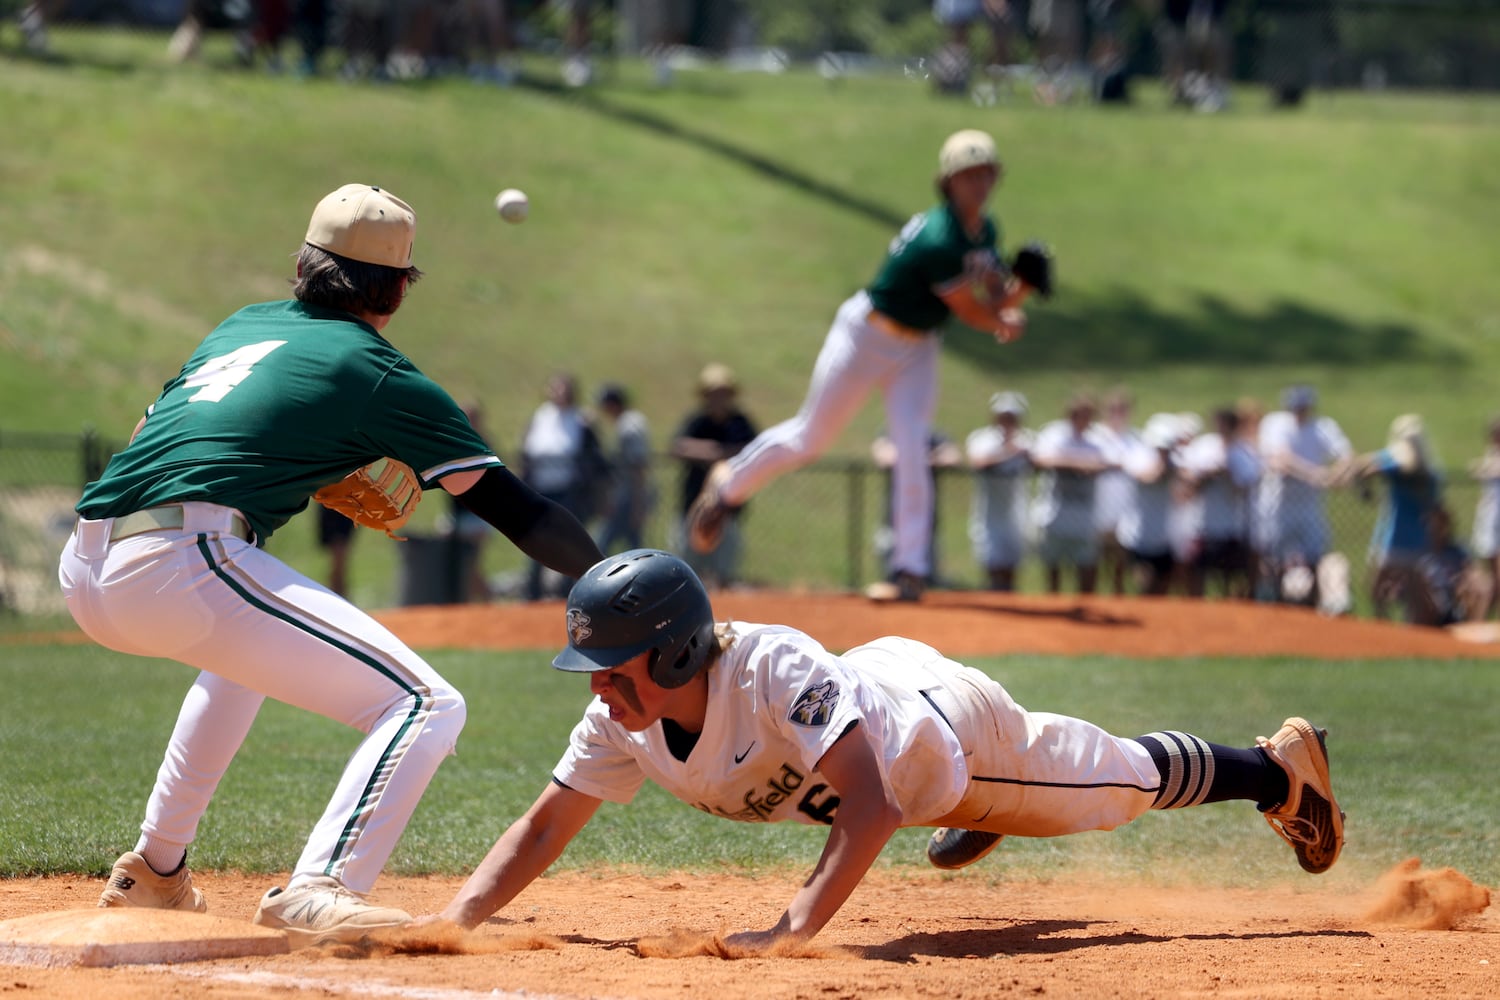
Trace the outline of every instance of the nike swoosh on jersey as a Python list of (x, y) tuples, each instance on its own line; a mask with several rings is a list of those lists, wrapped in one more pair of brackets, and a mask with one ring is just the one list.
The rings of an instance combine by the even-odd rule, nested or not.
[(754, 747), (757, 741), (753, 741), (748, 748), (742, 753), (735, 755), (734, 760), (736, 764), (742, 763)]

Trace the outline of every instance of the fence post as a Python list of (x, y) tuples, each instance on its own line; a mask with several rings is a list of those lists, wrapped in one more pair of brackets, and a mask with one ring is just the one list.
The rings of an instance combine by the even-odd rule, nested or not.
[(849, 491), (847, 502), (848, 519), (847, 548), (847, 571), (846, 585), (849, 590), (857, 590), (864, 575), (862, 566), (864, 547), (864, 498), (865, 494), (864, 473), (864, 463), (851, 462), (846, 465), (847, 472), (846, 479)]
[(102, 453), (104, 449), (96, 431), (92, 426), (86, 426), (80, 440), (80, 462), (84, 486), (97, 479), (102, 473), (105, 462)]

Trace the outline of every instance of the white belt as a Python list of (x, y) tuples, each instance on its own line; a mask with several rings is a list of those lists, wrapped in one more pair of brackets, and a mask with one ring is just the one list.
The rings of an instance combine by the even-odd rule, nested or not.
[[(150, 508), (114, 518), (109, 536), (111, 542), (151, 531), (185, 529), (189, 520), (182, 505), (169, 505)], [(193, 533), (226, 533), (248, 542), (252, 540), (253, 533), (248, 523), (239, 512), (229, 508), (195, 503), (191, 520)]]

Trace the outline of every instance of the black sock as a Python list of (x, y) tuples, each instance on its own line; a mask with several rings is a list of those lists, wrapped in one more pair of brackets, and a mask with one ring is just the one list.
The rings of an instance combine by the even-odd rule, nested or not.
[(1186, 733), (1168, 730), (1139, 737), (1135, 740), (1147, 749), (1163, 780), (1152, 809), (1171, 809), (1227, 800), (1246, 799), (1256, 802), (1261, 811), (1285, 801), (1289, 793), (1288, 779), (1284, 770), (1259, 747), (1240, 749), (1213, 744)]

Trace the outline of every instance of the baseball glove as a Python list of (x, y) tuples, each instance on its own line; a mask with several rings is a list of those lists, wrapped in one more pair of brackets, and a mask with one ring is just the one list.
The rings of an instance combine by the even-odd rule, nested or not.
[(394, 533), (407, 522), (418, 504), (422, 492), (418, 478), (410, 467), (393, 458), (382, 458), (351, 473), (343, 479), (320, 489), (312, 496), (315, 501), (342, 514), (359, 525), (384, 531), (391, 539), (406, 540)]
[(1011, 270), (1014, 276), (1031, 287), (1045, 299), (1051, 297), (1053, 290), (1053, 259), (1050, 250), (1043, 244), (1034, 242), (1027, 244), (1018, 250), (1011, 265)]

